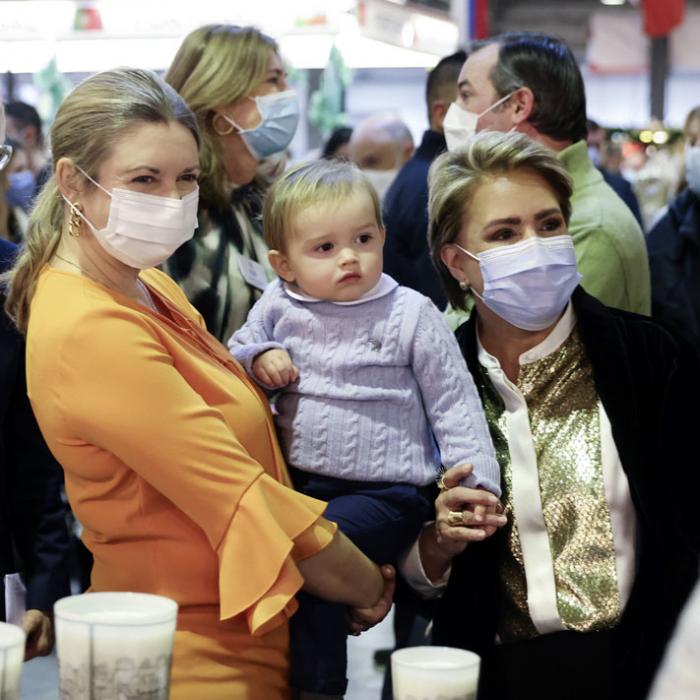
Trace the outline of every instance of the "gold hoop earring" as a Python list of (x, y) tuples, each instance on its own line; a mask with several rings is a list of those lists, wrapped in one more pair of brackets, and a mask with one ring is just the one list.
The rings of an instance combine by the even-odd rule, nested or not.
[(81, 219), (78, 212), (82, 212), (82, 207), (78, 201), (77, 203), (71, 205), (71, 212), (68, 227), (68, 232), (69, 236), (76, 237), (80, 236)]

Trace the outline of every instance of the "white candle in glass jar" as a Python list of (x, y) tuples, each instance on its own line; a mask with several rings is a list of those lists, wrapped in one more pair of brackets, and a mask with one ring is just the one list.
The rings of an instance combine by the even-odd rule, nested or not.
[(480, 657), (472, 652), (448, 647), (423, 646), (402, 649), (394, 652), (391, 657), (393, 693), (394, 700), (476, 700), (480, 662)]
[(156, 595), (133, 593), (89, 593), (59, 600), (55, 606), (56, 645), (59, 664), (61, 700), (118, 700), (122, 698), (141, 697), (151, 700), (167, 700), (168, 696), (172, 650), (178, 605), (170, 599)]
[(0, 700), (20, 700), (20, 687), (22, 666), (24, 658), (25, 640), (25, 634), (22, 629), (14, 625), (4, 623), (0, 623)]

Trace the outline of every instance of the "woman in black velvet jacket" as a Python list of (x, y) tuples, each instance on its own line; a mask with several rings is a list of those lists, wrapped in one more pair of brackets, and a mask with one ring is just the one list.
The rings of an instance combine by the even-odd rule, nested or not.
[(451, 303), (459, 304), (468, 288), (475, 297), (475, 313), (456, 333), (467, 363), (479, 388), (503, 471), (503, 503), (509, 523), (501, 528), (495, 513), (478, 521), (475, 492), (458, 485), (465, 472), (457, 467), (443, 475), (434, 524), (427, 525), (403, 568), (410, 583), (425, 594), (441, 595), (434, 619), (433, 643), (471, 649), (483, 656), (479, 698), (643, 698), (698, 571), (699, 527), (693, 503), (699, 486), (700, 460), (696, 442), (700, 373), (694, 357), (668, 333), (644, 317), (606, 308), (577, 285), (574, 256), (567, 241), (570, 182), (554, 155), (519, 134), (481, 132), (465, 148), (439, 157), (430, 173), (430, 246)]

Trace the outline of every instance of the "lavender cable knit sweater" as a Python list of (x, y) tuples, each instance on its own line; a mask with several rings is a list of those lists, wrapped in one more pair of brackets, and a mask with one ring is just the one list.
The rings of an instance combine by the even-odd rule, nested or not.
[(278, 432), (288, 463), (301, 470), (351, 480), (400, 482), (423, 485), (435, 479), (439, 465), (431, 433), (435, 436), (445, 468), (469, 461), (475, 468), (466, 485), (484, 488), (500, 496), (500, 473), (479, 396), (456, 341), (439, 311), (428, 298), (383, 276), (384, 294), (352, 305), (294, 299), (279, 280), (271, 283), (249, 314), (246, 324), (229, 339), (229, 349), (252, 377), (252, 361), (264, 350), (286, 348), (299, 371), (299, 380), (282, 389), (276, 403)]

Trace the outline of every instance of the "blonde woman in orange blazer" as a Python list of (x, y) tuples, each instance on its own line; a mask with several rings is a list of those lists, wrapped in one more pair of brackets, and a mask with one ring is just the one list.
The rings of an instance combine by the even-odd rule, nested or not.
[(171, 279), (153, 268), (195, 231), (199, 137), (195, 118), (175, 91), (150, 72), (122, 69), (94, 75), (75, 89), (59, 109), (51, 134), (55, 171), (33, 211), (26, 248), (9, 277), (8, 311), (27, 336), (27, 374), (30, 399), (48, 445), (65, 470), (68, 498), (85, 529), (84, 540), (94, 556), (92, 590), (133, 590), (169, 595), (180, 604), (172, 673), (171, 700), (261, 698), (288, 698), (287, 620), (297, 607), (293, 596), (302, 586), (318, 595), (354, 606), (387, 605), (391, 573), (381, 571), (321, 516), (326, 504), (293, 492), (278, 446), (267, 402), (222, 345), (207, 333), (200, 317)]

